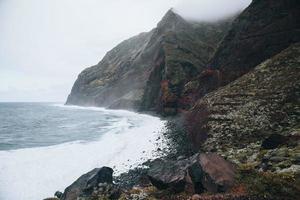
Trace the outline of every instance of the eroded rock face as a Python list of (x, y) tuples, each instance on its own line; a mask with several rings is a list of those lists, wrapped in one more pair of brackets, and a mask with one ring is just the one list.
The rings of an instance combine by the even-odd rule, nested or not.
[[(191, 138), (196, 148), (200, 148), (204, 151), (215, 151), (237, 162), (249, 162), (260, 161), (261, 157), (260, 152), (262, 141), (273, 134), (278, 134), (290, 138), (298, 138), (297, 134), (299, 127), (299, 114), (300, 68), (300, 44), (297, 43), (270, 59), (264, 62), (258, 66), (252, 71), (233, 82), (225, 86), (214, 92), (210, 93), (198, 101), (186, 116), (187, 127)], [(298, 144), (285, 143), (286, 147), (291, 151), (297, 152)], [(292, 153), (287, 153), (284, 157), (294, 160), (296, 155)]]
[(231, 18), (218, 23), (192, 23), (185, 20), (177, 14), (170, 10), (152, 31), (138, 35), (123, 42), (106, 54), (102, 61), (95, 66), (85, 69), (78, 77), (67, 100), (67, 104), (71, 104), (89, 106), (100, 106), (112, 108), (134, 109), (145, 110), (152, 110), (160, 112), (164, 114), (176, 114), (179, 109), (190, 106), (189, 102), (184, 104), (185, 100), (183, 93), (184, 85), (192, 78), (206, 68), (209, 60), (212, 56), (229, 27), (232, 20)]
[(191, 158), (178, 161), (171, 161), (159, 160), (150, 167), (148, 174), (150, 180), (153, 185), (159, 189), (169, 189), (175, 192), (179, 192), (186, 191), (193, 194), (196, 193), (200, 194), (205, 191), (212, 192), (223, 192), (227, 191), (234, 185), (235, 179), (235, 175), (236, 171), (234, 165), (216, 154), (212, 153), (206, 154), (197, 154)]
[(227, 34), (220, 44), (216, 52), (207, 66), (207, 68), (191, 79), (184, 87), (184, 97), (181, 103), (187, 105), (193, 105), (194, 102), (205, 95), (235, 80), (250, 71), (259, 64), (277, 54), (291, 45), (300, 41), (300, 24), (299, 20), (300, 16), (300, 5), (298, 0), (268, 0), (264, 1), (256, 0), (236, 18)]
[(215, 55), (210, 63), (211, 68), (220, 70), (222, 75), (222, 86), (234, 80), (244, 74), (248, 72), (259, 64), (277, 54), (294, 43), (300, 42), (300, 4), (298, 0), (268, 0), (264, 1), (260, 0), (253, 0), (250, 6), (242, 12), (238, 18), (233, 22), (232, 27), (220, 45)]

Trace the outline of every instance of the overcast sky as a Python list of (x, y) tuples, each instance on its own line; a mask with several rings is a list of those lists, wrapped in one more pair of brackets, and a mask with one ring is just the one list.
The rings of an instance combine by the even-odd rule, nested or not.
[(77, 76), (83, 69), (99, 62), (106, 52), (122, 41), (141, 32), (148, 31), (155, 27), (164, 14), (172, 7), (180, 14), (187, 18), (201, 20), (215, 20), (243, 9), (249, 4), (252, 0), (25, 0), (0, 0), (0, 101), (50, 101), (61, 102), (65, 101)]

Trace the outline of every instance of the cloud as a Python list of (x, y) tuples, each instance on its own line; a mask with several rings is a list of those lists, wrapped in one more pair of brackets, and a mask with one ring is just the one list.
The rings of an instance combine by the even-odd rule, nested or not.
[[(152, 30), (170, 7), (175, 7), (178, 12), (188, 18), (203, 19), (214, 19), (243, 8), (249, 1), (235, 0), (157, 0), (44, 0), (0, 0), (0, 101), (7, 100), (19, 100), (28, 101), (33, 99), (37, 101), (65, 101), (78, 74), (85, 68), (98, 63), (104, 55), (108, 51), (122, 41), (139, 33)], [(62, 88), (55, 93), (55, 88)], [(15, 88), (11, 93), (9, 88)], [(44, 91), (41, 96), (40, 90)]]
[(236, 13), (241, 11), (247, 7), (251, 2), (251, 0), (180, 0), (175, 7), (176, 12), (181, 15), (188, 19), (200, 21), (215, 21)]

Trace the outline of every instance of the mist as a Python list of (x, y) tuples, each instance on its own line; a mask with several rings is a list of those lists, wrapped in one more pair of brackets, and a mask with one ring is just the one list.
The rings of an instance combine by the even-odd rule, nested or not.
[(151, 30), (161, 19), (168, 9), (173, 8), (181, 15), (188, 19), (203, 21), (216, 20), (241, 10), (249, 4), (250, 0), (180, 0), (113, 0), (109, 1), (99, 0), (25, 0), (0, 0), (0, 24), (1, 28), (0, 37), (0, 101), (47, 101), (64, 102), (77, 76), (83, 69), (99, 62), (106, 52), (122, 41), (139, 33)]
[(210, 21), (210, 22), (219, 20), (224, 18), (238, 13), (245, 9), (251, 2), (253, 0), (197, 0), (185, 0), (183, 1), (179, 1), (176, 5), (175, 7), (175, 11), (179, 14), (183, 16), (187, 19), (197, 21)]

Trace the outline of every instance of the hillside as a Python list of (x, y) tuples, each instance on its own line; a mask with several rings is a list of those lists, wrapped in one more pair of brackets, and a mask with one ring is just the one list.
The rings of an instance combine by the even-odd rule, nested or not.
[[(274, 157), (281, 155), (282, 159), (274, 162), (275, 166), (271, 165), (269, 169), (278, 170), (291, 167), (293, 171), (293, 164), (299, 165), (296, 152), (299, 151), (299, 144), (297, 144), (297, 137), (299, 140), (300, 134), (299, 130), (300, 114), (299, 100), (300, 98), (300, 44), (297, 43), (254, 68), (254, 70), (241, 77), (235, 81), (201, 98), (187, 114), (187, 127), (195, 147), (200, 149), (205, 152), (217, 152), (231, 160), (238, 163), (257, 162), (256, 164), (262, 167), (263, 157), (272, 151)], [(270, 142), (263, 145), (264, 140)], [(279, 163), (283, 165), (276, 165)]]
[(208, 62), (216, 50), (219, 43), (222, 39), (230, 26), (231, 18), (217, 23), (202, 23), (188, 22), (180, 16), (170, 9), (158, 24), (156, 28), (149, 32), (138, 35), (123, 42), (106, 54), (102, 61), (92, 67), (85, 69), (78, 77), (74, 85), (66, 103), (71, 104), (89, 106), (99, 106), (113, 108), (120, 108), (138, 110), (152, 110), (168, 114), (176, 114), (179, 102), (185, 83), (206, 68)]

